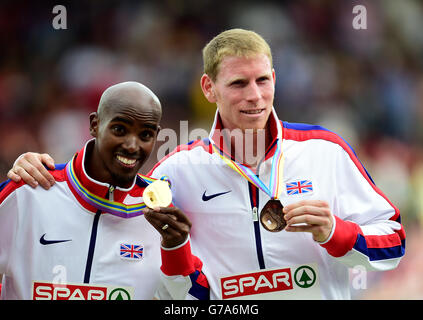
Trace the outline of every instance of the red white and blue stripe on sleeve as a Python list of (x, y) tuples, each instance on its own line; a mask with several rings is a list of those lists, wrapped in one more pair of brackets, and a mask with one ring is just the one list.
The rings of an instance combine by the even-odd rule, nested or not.
[(202, 261), (197, 257), (191, 253), (190, 241), (187, 241), (187, 243), (176, 249), (168, 250), (161, 248), (162, 264), (161, 269), (164, 274), (168, 276), (174, 276), (178, 275), (183, 276), (189, 276), (191, 281), (191, 287), (188, 293), (197, 300), (210, 300), (210, 288), (206, 277), (202, 271)]
[(335, 257), (340, 257), (344, 255), (349, 251), (353, 249), (367, 256), (370, 261), (376, 261), (399, 258), (405, 254), (405, 232), (401, 222), (400, 212), (375, 184), (371, 177), (358, 158), (351, 146), (342, 138), (336, 134), (320, 126), (304, 124), (290, 123), (282, 122), (284, 132), (282, 137), (289, 140), (304, 141), (311, 139), (323, 139), (340, 145), (347, 153), (359, 171), (377, 194), (383, 197), (393, 209), (394, 213), (389, 219), (398, 223), (400, 228), (393, 229), (391, 234), (379, 235), (365, 235), (359, 225), (353, 222), (343, 220), (335, 216), (335, 230), (330, 240), (321, 246), (326, 248), (329, 254)]

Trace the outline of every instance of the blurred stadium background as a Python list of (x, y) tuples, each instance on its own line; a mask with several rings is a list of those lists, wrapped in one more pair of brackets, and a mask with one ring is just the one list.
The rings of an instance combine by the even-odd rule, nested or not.
[[(92, 1), (25, 2), (17, 0), (0, 2), (0, 180), (5, 180), (7, 172), (18, 155), (27, 151), (48, 152), (59, 163), (67, 162), (88, 138), (88, 114), (96, 109), (99, 98), (104, 89), (117, 82), (132, 80), (143, 82), (159, 96), (164, 110), (163, 127), (179, 130), (179, 120), (189, 120), (189, 129), (202, 128), (209, 130), (215, 110), (202, 96), (199, 81), (202, 72), (201, 49), (214, 35), (228, 28), (241, 27), (255, 30), (265, 37), (272, 47), (277, 80), (276, 85), (275, 107), (281, 119), (293, 122), (307, 122), (320, 124), (340, 134), (351, 144), (376, 183), (400, 210), (407, 234), (406, 254), (397, 270), (380, 273), (369, 272), (365, 289), (351, 289), (354, 299), (423, 299), (423, 252), (420, 248), (423, 238), (423, 2), (416, 0), (331, 1), (327, 0), (291, 1), (127, 1)], [(353, 7), (359, 3), (367, 8), (367, 30), (356, 30), (352, 27)], [(67, 8), (67, 30), (54, 30), (52, 9), (58, 3)], [(148, 171), (158, 158), (153, 155), (143, 170)]]

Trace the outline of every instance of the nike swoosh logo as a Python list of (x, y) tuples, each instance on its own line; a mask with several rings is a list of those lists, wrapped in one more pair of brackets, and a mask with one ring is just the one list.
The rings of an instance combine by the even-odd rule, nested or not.
[(208, 201), (218, 196), (224, 195), (225, 194), (231, 192), (231, 190), (224, 192), (222, 192), (210, 195), (206, 195), (206, 191), (205, 190), (202, 196), (202, 200), (204, 201)]
[(71, 239), (67, 240), (46, 240), (45, 237), (46, 234), (43, 234), (40, 239), (41, 240), (39, 240), (42, 245), (48, 245), (58, 243), (71, 241)]

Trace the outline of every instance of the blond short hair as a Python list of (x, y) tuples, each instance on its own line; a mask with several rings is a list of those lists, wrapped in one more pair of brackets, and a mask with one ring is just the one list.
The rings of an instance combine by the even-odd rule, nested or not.
[(212, 39), (203, 49), (203, 56), (204, 72), (215, 82), (218, 73), (220, 64), (224, 57), (228, 56), (249, 57), (259, 54), (265, 54), (269, 59), (272, 68), (273, 67), (271, 50), (267, 42), (260, 35), (253, 31), (236, 28), (224, 31)]

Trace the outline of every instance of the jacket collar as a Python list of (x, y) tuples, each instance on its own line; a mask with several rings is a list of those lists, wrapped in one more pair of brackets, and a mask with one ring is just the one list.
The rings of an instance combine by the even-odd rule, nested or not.
[(123, 188), (95, 180), (88, 175), (85, 169), (85, 164), (87, 148), (93, 148), (94, 139), (88, 141), (82, 149), (74, 155), (73, 159), (66, 165), (66, 171), (68, 183), (73, 193), (81, 204), (90, 211), (100, 211), (109, 213), (123, 217), (130, 217), (142, 214), (142, 209), (146, 207), (142, 200), (142, 191), (153, 179), (139, 175), (135, 176), (132, 185), (128, 188)]
[[(271, 138), (266, 150), (265, 155), (265, 160), (269, 159), (274, 155), (278, 138), (283, 139), (283, 128), (274, 108), (272, 106), (272, 111), (269, 116), (268, 123), (268, 127), (270, 131)], [(221, 117), (218, 110), (216, 110), (214, 121), (209, 135), (209, 140), (219, 149), (221, 153), (234, 160), (225, 150), (230, 150), (221, 135), (221, 132), (224, 128), (222, 122)]]

